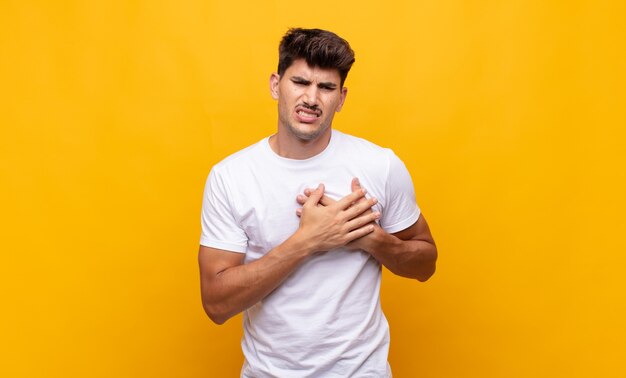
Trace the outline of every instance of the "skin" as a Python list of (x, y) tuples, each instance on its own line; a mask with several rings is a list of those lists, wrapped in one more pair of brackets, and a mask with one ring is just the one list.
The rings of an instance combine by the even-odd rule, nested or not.
[(296, 61), (285, 71), (282, 78), (274, 72), (270, 77), (270, 91), (272, 96), (278, 103), (278, 132), (270, 138), (269, 143), (273, 150), (279, 155), (287, 158), (298, 159), (306, 159), (316, 155), (323, 151), (329, 143), (331, 132), (331, 126), (334, 114), (342, 109), (348, 91), (347, 87), (342, 87), (338, 71), (334, 69), (324, 69), (317, 67), (310, 67), (303, 58)]
[[(257, 303), (273, 291), (301, 264), (312, 255), (345, 246), (366, 251), (396, 274), (426, 280), (434, 271), (436, 252), (428, 227), (422, 217), (412, 227), (391, 236), (374, 223), (381, 215), (370, 209), (378, 200), (365, 197), (366, 191), (353, 181), (352, 192), (338, 201), (332, 200), (324, 195), (324, 184), (308, 191), (297, 199), (302, 206), (298, 212), (300, 223), (298, 230), (285, 241), (254, 262), (243, 264), (245, 254), (201, 246), (198, 257), (200, 269), (203, 308), (211, 320), (220, 324)], [(278, 132), (269, 139), (270, 147), (280, 156), (293, 159), (306, 159), (321, 153), (329, 143), (333, 116), (343, 107), (348, 89), (341, 86), (340, 76), (337, 70), (309, 66), (303, 59), (295, 61), (281, 76), (274, 72), (270, 77), (270, 93), (278, 103)]]
[[(379, 214), (367, 210), (376, 203), (375, 199), (367, 199), (360, 201), (366, 195), (364, 190), (355, 191), (338, 201), (327, 206), (318, 206), (324, 192), (324, 187), (321, 183), (311, 194), (303, 204), (299, 228), (291, 237), (259, 259), (248, 264), (243, 264), (245, 254), (230, 252), (200, 245), (199, 258), (203, 306), (208, 316), (217, 324), (221, 324), (231, 317), (255, 304), (269, 294), (305, 260), (314, 254), (343, 246), (374, 231), (374, 226), (370, 223), (379, 218)], [(358, 206), (352, 204), (359, 200)]]
[[(391, 234), (386, 232), (377, 224), (373, 222), (374, 231), (346, 245), (348, 249), (355, 250), (359, 249), (368, 252), (378, 261), (395, 274), (409, 278), (413, 278), (423, 282), (429, 279), (434, 273), (436, 269), (437, 250), (428, 225), (424, 217), (421, 214), (416, 223), (404, 230)], [(318, 206), (332, 206), (336, 201), (325, 195), (319, 201)], [(297, 196), (298, 203), (303, 204), (308, 200), (312, 190), (307, 188), (302, 195)], [(358, 178), (353, 178), (351, 185), (353, 192), (361, 189)], [(297, 209), (297, 214), (302, 215), (302, 209)], [(358, 201), (366, 201), (365, 196)]]
[[(364, 190), (355, 191), (330, 206), (317, 206), (324, 193), (324, 187), (321, 183), (303, 203), (299, 228), (292, 236), (259, 259), (248, 264), (243, 264), (245, 255), (200, 245), (199, 258), (202, 300), (206, 314), (217, 324), (222, 324), (228, 319), (258, 302), (280, 285), (301, 263), (314, 254), (343, 246), (369, 233), (374, 232), (372, 222), (379, 218), (380, 214), (371, 212), (370, 208), (376, 203), (376, 199), (361, 200), (366, 195)], [(296, 60), (284, 73), (282, 77), (275, 73), (270, 76), (270, 90), (272, 97), (278, 101), (278, 131), (270, 140), (270, 147), (281, 156), (294, 159), (307, 159), (323, 151), (330, 139), (332, 120), (335, 112), (341, 111), (348, 89), (342, 88), (338, 71), (311, 67), (303, 60)], [(359, 207), (353, 204), (359, 200)]]

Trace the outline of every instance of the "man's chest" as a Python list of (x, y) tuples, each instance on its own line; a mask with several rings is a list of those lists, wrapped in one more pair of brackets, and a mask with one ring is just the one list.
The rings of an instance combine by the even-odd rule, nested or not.
[(331, 198), (337, 200), (351, 193), (351, 182), (353, 177), (358, 177), (362, 185), (368, 192), (367, 197), (376, 197), (379, 201), (375, 206), (375, 210), (382, 211), (385, 201), (385, 182), (376, 173), (364, 168), (347, 166), (343, 167), (329, 167), (323, 170), (295, 172), (291, 171), (279, 171), (250, 174), (245, 177), (236, 188), (237, 193), (234, 197), (235, 216), (248, 238), (248, 252), (245, 260), (255, 260), (285, 240), (297, 230), (300, 220), (295, 211), (300, 207), (295, 197), (303, 193), (306, 188), (315, 188), (322, 182), (325, 187), (325, 194)]

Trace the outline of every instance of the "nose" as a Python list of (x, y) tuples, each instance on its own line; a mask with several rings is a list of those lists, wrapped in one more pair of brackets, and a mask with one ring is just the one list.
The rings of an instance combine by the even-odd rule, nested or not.
[(318, 98), (319, 90), (316, 85), (311, 84), (307, 87), (304, 93), (303, 100), (306, 104), (310, 106), (314, 106), (318, 104)]

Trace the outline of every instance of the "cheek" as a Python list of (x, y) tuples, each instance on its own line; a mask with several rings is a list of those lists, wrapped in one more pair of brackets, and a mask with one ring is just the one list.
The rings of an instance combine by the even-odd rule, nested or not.
[(296, 102), (298, 98), (298, 94), (293, 91), (286, 91), (284, 96), (283, 97), (283, 103), (286, 104), (292, 104)]
[(332, 114), (333, 113), (337, 111), (340, 105), (340, 103), (339, 99), (335, 98), (331, 98), (325, 102), (325, 107), (326, 111)]

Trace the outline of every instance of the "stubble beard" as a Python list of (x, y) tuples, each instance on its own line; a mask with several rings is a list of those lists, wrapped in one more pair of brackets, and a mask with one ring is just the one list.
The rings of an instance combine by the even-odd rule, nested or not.
[(289, 119), (284, 119), (287, 117), (281, 117), (281, 123), (286, 126), (287, 131), (303, 142), (308, 142), (316, 139), (326, 131), (330, 126), (330, 120), (326, 120), (322, 123), (316, 128), (310, 131), (304, 131), (293, 124)]
[(311, 131), (304, 131), (294, 126), (290, 123), (288, 123), (287, 126), (291, 133), (299, 139), (303, 141), (309, 141), (317, 139), (320, 135), (324, 133), (329, 126), (322, 124), (317, 128)]

